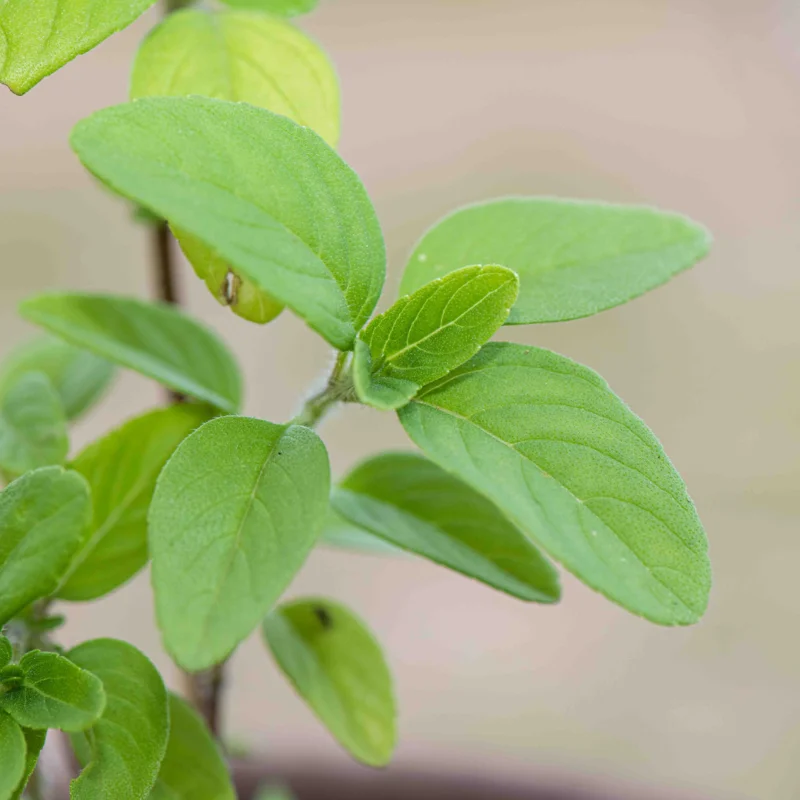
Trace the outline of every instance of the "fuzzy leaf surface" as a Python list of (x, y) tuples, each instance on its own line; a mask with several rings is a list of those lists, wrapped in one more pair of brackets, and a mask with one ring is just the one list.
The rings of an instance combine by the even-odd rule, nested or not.
[(107, 594), (128, 581), (144, 567), (148, 559), (147, 530), (147, 515), (158, 475), (178, 445), (194, 430), (214, 415), (209, 406), (183, 404), (153, 411), (133, 419), (88, 447), (71, 463), (71, 468), (85, 477), (91, 488), (94, 508), (91, 534), (57, 593), (59, 598), (70, 601), (89, 601)]
[(24, 790), (37, 765), (40, 755), (45, 743), (47, 735), (47, 730), (41, 730), (23, 729), (23, 733), (26, 745), (26, 754), (25, 765), (22, 778), (17, 788), (16, 792), (11, 795), (11, 800), (20, 800), (23, 796)]
[(103, 110), (80, 122), (73, 131), (71, 143), (86, 167), (111, 188), (170, 221), (175, 228), (198, 237), (237, 271), (296, 313), (339, 350), (351, 350), (357, 332), (370, 317), (381, 291), (385, 274), (385, 247), (374, 209), (358, 177), (316, 133), (270, 111), (246, 104), (197, 97), (185, 98), (149, 98)]
[(19, 664), (24, 674), (21, 685), (0, 694), (0, 708), (12, 717), (21, 727), (39, 730), (52, 728), (72, 732), (84, 730), (94, 724), (102, 713), (105, 706), (105, 695), (102, 682), (94, 674), (78, 667), (68, 659), (53, 652), (32, 651), (25, 654)]
[(267, 617), (262, 626), (265, 638), (277, 663), (303, 699), (344, 748), (360, 761), (371, 766), (385, 766), (390, 761), (396, 742), (396, 708), (392, 678), (379, 644), (364, 623), (343, 606), (324, 599), (305, 599), (282, 605)]
[(218, 337), (206, 327), (173, 307), (120, 296), (85, 294), (44, 294), (23, 302), (19, 308), (22, 316), (80, 347), (85, 348), (117, 364), (132, 369), (173, 389), (215, 406), (227, 412), (236, 412), (241, 400), (241, 380), (235, 358)]
[(149, 537), (157, 616), (166, 649), (186, 670), (202, 670), (222, 661), (256, 627), (290, 583), (316, 543), (329, 506), (330, 474), (327, 452), (319, 437), (310, 429), (295, 425), (277, 425), (261, 420), (239, 417), (223, 417), (204, 424), (180, 445), (159, 478), (149, 514)]
[(0, 495), (0, 624), (5, 623), (33, 601), (50, 595), (54, 592), (76, 554), (84, 544), (88, 535), (92, 511), (89, 486), (81, 475), (58, 467), (47, 467), (26, 474), (9, 485)]
[(76, 57), (87, 52), (115, 33), (128, 26), (157, 1), (155, 0), (5, 0), (0, 9), (0, 83), (4, 83), (15, 93), (21, 95)]
[(582, 581), (635, 614), (664, 625), (692, 624), (702, 616), (707, 604), (711, 578), (705, 533), (685, 486), (654, 435), (593, 371), (553, 352), (520, 345), (497, 343), (486, 345), (477, 356), (439, 382), (426, 388), (398, 414), (409, 436), (433, 460), (491, 499), (513, 523)]
[(400, 288), (404, 294), (467, 264), (501, 264), (514, 270), (520, 277), (520, 294), (506, 324), (520, 324), (564, 321), (588, 316), (621, 304), (659, 286), (704, 257), (709, 252), (711, 237), (704, 228), (683, 216), (648, 208), (546, 198), (505, 198), (463, 208), (446, 217), (425, 234), (409, 260)]
[(102, 681), (107, 700), (103, 715), (86, 734), (75, 734), (76, 752), (88, 754), (88, 762), (78, 778), (71, 782), (70, 800), (146, 800), (155, 784), (166, 750), (169, 731), (168, 697), (162, 678), (148, 659), (132, 645), (114, 639), (99, 639), (82, 644), (70, 651), (68, 658), (83, 669), (93, 673)]

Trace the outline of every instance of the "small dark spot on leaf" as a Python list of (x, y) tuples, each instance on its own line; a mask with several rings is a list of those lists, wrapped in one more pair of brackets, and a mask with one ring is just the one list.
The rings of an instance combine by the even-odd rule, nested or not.
[(329, 612), (323, 606), (314, 606), (314, 613), (322, 626), (324, 630), (330, 630), (333, 626), (333, 620)]

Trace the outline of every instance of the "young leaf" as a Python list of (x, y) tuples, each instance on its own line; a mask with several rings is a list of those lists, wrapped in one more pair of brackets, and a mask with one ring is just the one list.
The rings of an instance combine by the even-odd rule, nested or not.
[(13, 648), (11, 642), (7, 637), (0, 635), (0, 668), (5, 667), (13, 661)]
[[(384, 313), (374, 319), (359, 336), (370, 348), (372, 382), (379, 393), (373, 404), (386, 408), (384, 381), (401, 381), (401, 387), (390, 383), (388, 390), (395, 389), (398, 397), (405, 397), (408, 383), (415, 384), (417, 389), (440, 378), (473, 356), (505, 321), (517, 297), (519, 281), (513, 272), (503, 267), (489, 266), (485, 267), (466, 267), (427, 284), (410, 295), (403, 297)], [(359, 376), (355, 384), (361, 400), (369, 404), (372, 394), (364, 391), (364, 349), (359, 347), (356, 351), (354, 374)]]
[(24, 94), (39, 82), (76, 57), (87, 52), (104, 40), (133, 22), (156, 1), (154, 0), (46, 0), (6, 0), (0, 8), (0, 82), (5, 84), (18, 95)]
[(460, 209), (434, 226), (421, 240), (407, 265), (400, 288), (404, 294), (469, 263), (500, 263), (518, 272), (521, 292), (506, 324), (542, 323), (577, 319), (620, 305), (660, 285), (703, 258), (709, 250), (710, 236), (704, 228), (682, 216), (648, 208), (542, 198), (504, 198)]
[(12, 483), (0, 495), (0, 626), (36, 599), (48, 596), (55, 590), (78, 550), (82, 547), (88, 534), (91, 515), (91, 499), (88, 485), (80, 475), (53, 466), (28, 473)]
[(357, 759), (370, 766), (385, 766), (390, 761), (396, 742), (396, 708), (391, 676), (380, 647), (366, 626), (343, 606), (321, 599), (304, 599), (281, 606), (265, 619), (263, 629), (266, 640), (279, 666), (312, 710), (340, 743)]
[(8, 475), (16, 476), (40, 467), (62, 464), (66, 457), (69, 446), (66, 420), (59, 396), (46, 376), (40, 372), (31, 372), (20, 377), (0, 402), (0, 469)]
[(318, 6), (319, 0), (221, 0), (230, 7), (263, 10), (279, 16), (290, 17), (308, 13)]
[(134, 419), (91, 445), (78, 456), (70, 466), (87, 479), (92, 491), (94, 513), (91, 534), (58, 590), (57, 596), (68, 601), (88, 601), (101, 597), (125, 583), (144, 567), (148, 560), (147, 537), (147, 513), (158, 476), (170, 456), (181, 442), (195, 429), (214, 415), (208, 406), (184, 404), (154, 411)]
[(333, 147), (338, 142), (340, 127), (340, 102), (338, 82), (333, 66), (321, 48), (293, 25), (275, 16), (254, 11), (227, 11), (212, 13), (199, 10), (189, 10), (171, 15), (152, 31), (141, 46), (134, 65), (130, 98), (201, 95), (225, 100), (246, 102), (280, 114), (314, 130)]
[(413, 453), (387, 453), (367, 460), (350, 473), (333, 493), (332, 506), (344, 518), (395, 545), (476, 579), (523, 600), (550, 603), (559, 600), (560, 588), (557, 573), (525, 536), (506, 519), (497, 507), (460, 480), (421, 456)]
[(211, 404), (227, 412), (236, 412), (241, 399), (241, 380), (234, 357), (222, 342), (205, 326), (170, 306), (150, 303), (127, 297), (85, 294), (44, 294), (25, 301), (19, 308), (22, 316), (75, 344), (160, 382), (169, 387)]
[(269, 111), (246, 104), (194, 97), (190, 98), (149, 98), (100, 111), (76, 126), (71, 143), (86, 167), (113, 189), (169, 220), (177, 229), (196, 236), (261, 289), (294, 310), (334, 346), (345, 351), (352, 348), (356, 333), (370, 317), (381, 290), (385, 272), (385, 249), (377, 217), (359, 178), (317, 134)]
[(28, 782), (36, 767), (47, 736), (47, 730), (41, 730), (23, 729), (23, 733), (26, 745), (26, 756), (22, 779), (20, 781), (16, 790), (11, 796), (11, 800), (19, 800), (23, 797), (23, 793)]
[(353, 384), (358, 399), (363, 403), (382, 410), (394, 410), (406, 405), (421, 387), (416, 383), (400, 378), (375, 374), (369, 345), (359, 337), (355, 343), (352, 371)]
[(237, 315), (255, 324), (265, 324), (275, 319), (285, 307), (250, 281), (235, 272), (227, 261), (196, 237), (183, 231), (172, 230), (184, 254), (199, 278), (205, 282), (208, 289), (219, 303), (230, 308)]
[(169, 695), (170, 718), (170, 734), (166, 752), (157, 781), (149, 800), (236, 800), (236, 794), (226, 765), (217, 743), (209, 733), (203, 720), (190, 704), (173, 694)]
[(276, 787), (268, 786), (260, 789), (255, 797), (255, 800), (294, 800), (294, 795), (286, 788), (279, 786)]
[(0, 800), (11, 800), (15, 795), (18, 787), (25, 776), (26, 764), (26, 741), (23, 732), (14, 720), (2, 711), (0, 711), (0, 767)]
[(85, 736), (79, 733), (77, 750), (84, 753), (89, 746), (90, 761), (81, 774), (71, 785), (70, 800), (146, 800), (155, 783), (166, 751), (169, 729), (168, 696), (160, 675), (150, 661), (135, 648), (125, 642), (109, 639), (98, 639), (80, 645), (68, 653), (69, 659), (83, 669), (93, 673), (102, 681), (107, 700), (103, 715)]
[(207, 422), (180, 445), (159, 478), (149, 513), (149, 538), (157, 615), (166, 649), (184, 669), (201, 670), (221, 661), (253, 630), (290, 583), (315, 544), (327, 512), (330, 483), (328, 458), (324, 445), (313, 431), (296, 425), (284, 426), (242, 417), (224, 417)]
[(30, 372), (42, 372), (47, 376), (58, 394), (68, 420), (76, 419), (100, 399), (113, 379), (115, 371), (113, 365), (91, 353), (75, 347), (55, 337), (42, 336), (24, 343), (12, 351), (0, 367), (0, 398), (4, 397), (23, 375)]
[(407, 432), (426, 455), (491, 499), (516, 525), (582, 581), (634, 613), (664, 625), (689, 624), (699, 620), (705, 609), (711, 584), (705, 534), (685, 487), (652, 432), (619, 400), (595, 372), (544, 349), (495, 342), (484, 347), (477, 356), (438, 383), (427, 387), (398, 414)]
[(80, 668), (64, 657), (52, 652), (32, 651), (23, 656), (19, 665), (23, 673), (22, 684), (0, 694), (0, 707), (22, 727), (40, 730), (51, 728), (72, 732), (84, 730), (94, 724), (102, 713), (105, 706), (105, 695), (102, 682), (95, 675)]

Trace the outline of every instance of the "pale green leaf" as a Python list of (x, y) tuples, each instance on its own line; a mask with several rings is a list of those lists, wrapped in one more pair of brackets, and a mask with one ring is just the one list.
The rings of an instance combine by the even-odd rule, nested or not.
[(580, 318), (620, 305), (662, 284), (704, 257), (711, 246), (708, 231), (685, 217), (648, 208), (546, 198), (506, 198), (460, 209), (434, 226), (420, 241), (406, 268), (401, 285), (401, 293), (412, 292), (431, 280), (469, 264), (484, 263), (501, 264), (518, 272), (521, 292), (506, 324), (553, 322)]
[(57, 592), (57, 597), (72, 601), (86, 601), (98, 598), (122, 585), (143, 568), (148, 560), (147, 533), (147, 514), (157, 478), (168, 459), (183, 439), (214, 414), (208, 406), (183, 404), (150, 412), (134, 419), (89, 446), (71, 463), (71, 468), (85, 477), (91, 487), (94, 509), (91, 535), (72, 565), (70, 571)]
[(70, 659), (80, 667), (93, 673), (102, 681), (107, 700), (102, 717), (86, 734), (78, 734), (78, 750), (86, 753), (88, 741), (90, 760), (79, 777), (71, 783), (70, 800), (146, 800), (156, 781), (166, 750), (169, 731), (168, 697), (162, 678), (149, 660), (134, 647), (124, 642), (110, 639), (98, 639), (80, 645), (68, 653)]
[(157, 615), (167, 651), (186, 669), (199, 671), (223, 660), (258, 624), (287, 587), (317, 541), (328, 507), (330, 480), (327, 452), (319, 437), (309, 429), (294, 425), (284, 426), (242, 417), (223, 417), (205, 424), (180, 445), (158, 480), (149, 515), (149, 538)]
[(331, 496), (333, 507), (344, 518), (396, 546), (427, 558), (524, 600), (549, 603), (559, 600), (560, 590), (557, 572), (523, 534), (506, 519), (497, 507), (460, 480), (418, 454), (408, 453), (385, 453), (365, 461), (349, 474)]
[(689, 624), (699, 620), (706, 607), (711, 582), (705, 534), (684, 484), (651, 431), (613, 393), (598, 374), (559, 355), (533, 347), (498, 343), (486, 345), (476, 357), (436, 384), (427, 387), (398, 414), (408, 434), (429, 457), (491, 499), (526, 534), (585, 583), (631, 611), (662, 625)]
[(0, 402), (0, 469), (8, 475), (17, 476), (36, 468), (61, 464), (66, 458), (69, 446), (66, 417), (59, 396), (45, 374), (40, 372), (31, 372), (23, 375), (15, 382)]
[(76, 125), (71, 143), (85, 165), (108, 186), (167, 219), (179, 230), (196, 236), (261, 289), (295, 311), (334, 346), (345, 351), (352, 348), (356, 333), (370, 317), (381, 290), (385, 272), (385, 251), (381, 231), (371, 203), (358, 177), (316, 133), (274, 113), (246, 104), (196, 97), (188, 98), (147, 98), (101, 111)]
[(400, 299), (384, 313), (376, 318), (358, 335), (370, 348), (371, 384), (365, 386), (365, 350), (357, 347), (354, 368), (355, 386), (361, 400), (381, 408), (395, 408), (406, 403), (410, 384), (419, 388), (438, 379), (473, 356), (506, 320), (518, 293), (519, 281), (513, 272), (503, 267), (492, 266), (463, 268), (425, 285), (413, 293)]
[(47, 730), (41, 730), (23, 729), (23, 733), (26, 745), (26, 754), (25, 765), (22, 778), (15, 792), (11, 796), (11, 800), (19, 800), (23, 795), (24, 790), (37, 765), (40, 754), (44, 746), (47, 735)]
[(199, 322), (168, 305), (149, 303), (128, 297), (85, 294), (45, 294), (23, 302), (19, 310), (25, 318), (46, 328), (74, 344), (156, 380), (170, 388), (207, 402), (225, 411), (232, 412), (237, 410), (241, 400), (241, 380), (235, 358), (217, 336)]
[(0, 81), (17, 94), (22, 94), (76, 57), (87, 52), (115, 33), (130, 25), (157, 0), (5, 0), (0, 6)]
[(228, 262), (198, 238), (183, 231), (173, 230), (173, 233), (198, 277), (202, 279), (211, 293), (220, 304), (228, 307), (236, 314), (244, 319), (257, 324), (265, 324), (273, 320), (283, 311), (284, 307), (267, 293), (261, 290), (251, 281), (242, 277), (233, 270)]
[(36, 599), (49, 596), (57, 587), (75, 555), (87, 540), (92, 511), (89, 487), (83, 477), (74, 472), (68, 472), (58, 467), (48, 467), (27, 474), (10, 484), (0, 495), (0, 625), (14, 616)]
[(376, 536), (368, 531), (346, 520), (330, 507), (319, 543), (332, 548), (374, 555), (406, 555), (405, 551), (401, 550), (384, 539)]
[(291, 17), (307, 13), (315, 9), (320, 0), (222, 0), (226, 5), (237, 8), (255, 9), (266, 11), (279, 16)]
[(91, 673), (78, 667), (68, 659), (53, 652), (30, 651), (18, 663), (23, 673), (22, 684), (0, 694), (0, 708), (8, 714), (22, 727), (40, 730), (51, 728), (72, 732), (85, 730), (96, 722), (105, 708), (105, 695), (101, 680)]
[(228, 769), (218, 746), (209, 732), (203, 720), (190, 704), (172, 693), (169, 698), (170, 710), (170, 734), (166, 752), (156, 784), (149, 800), (236, 800), (237, 795), (232, 784)]
[(30, 372), (42, 372), (49, 378), (60, 399), (68, 420), (76, 419), (99, 400), (113, 379), (115, 370), (112, 364), (87, 351), (74, 347), (66, 342), (51, 336), (42, 336), (24, 343), (12, 351), (4, 360), (0, 368), (0, 398), (4, 397), (21, 376)]
[(13, 648), (11, 642), (7, 637), (0, 635), (0, 669), (11, 663), (13, 659)]
[(369, 345), (359, 337), (355, 344), (352, 366), (352, 380), (356, 395), (361, 402), (381, 410), (394, 410), (406, 405), (421, 387), (416, 383), (400, 378), (375, 374)]
[(338, 82), (333, 66), (319, 46), (293, 25), (277, 17), (255, 11), (226, 11), (211, 13), (199, 10), (187, 10), (168, 16), (143, 42), (134, 65), (131, 87), (131, 98), (199, 95), (225, 100), (246, 102), (280, 114), (314, 130), (333, 147), (338, 142), (340, 126), (340, 102)]
[(23, 732), (14, 720), (0, 710), (0, 768), (0, 800), (10, 800), (14, 797), (19, 786), (25, 776), (26, 764), (26, 741)]
[(263, 629), (266, 640), (278, 664), (301, 696), (338, 741), (358, 760), (372, 766), (385, 766), (390, 761), (396, 742), (396, 708), (391, 675), (379, 645), (364, 623), (343, 606), (324, 599), (304, 599), (281, 606), (265, 619)]

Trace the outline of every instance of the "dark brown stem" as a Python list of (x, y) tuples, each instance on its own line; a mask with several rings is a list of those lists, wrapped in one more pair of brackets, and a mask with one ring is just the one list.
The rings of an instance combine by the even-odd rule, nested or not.
[(153, 224), (153, 231), (152, 235), (157, 284), (156, 291), (159, 299), (170, 304), (179, 304), (180, 302), (176, 286), (176, 273), (173, 249), (173, 238), (168, 225), (165, 221)]
[(223, 663), (203, 672), (187, 675), (187, 694), (190, 701), (205, 719), (209, 729), (215, 737), (219, 738), (221, 731), (221, 702), (225, 684), (225, 664)]

